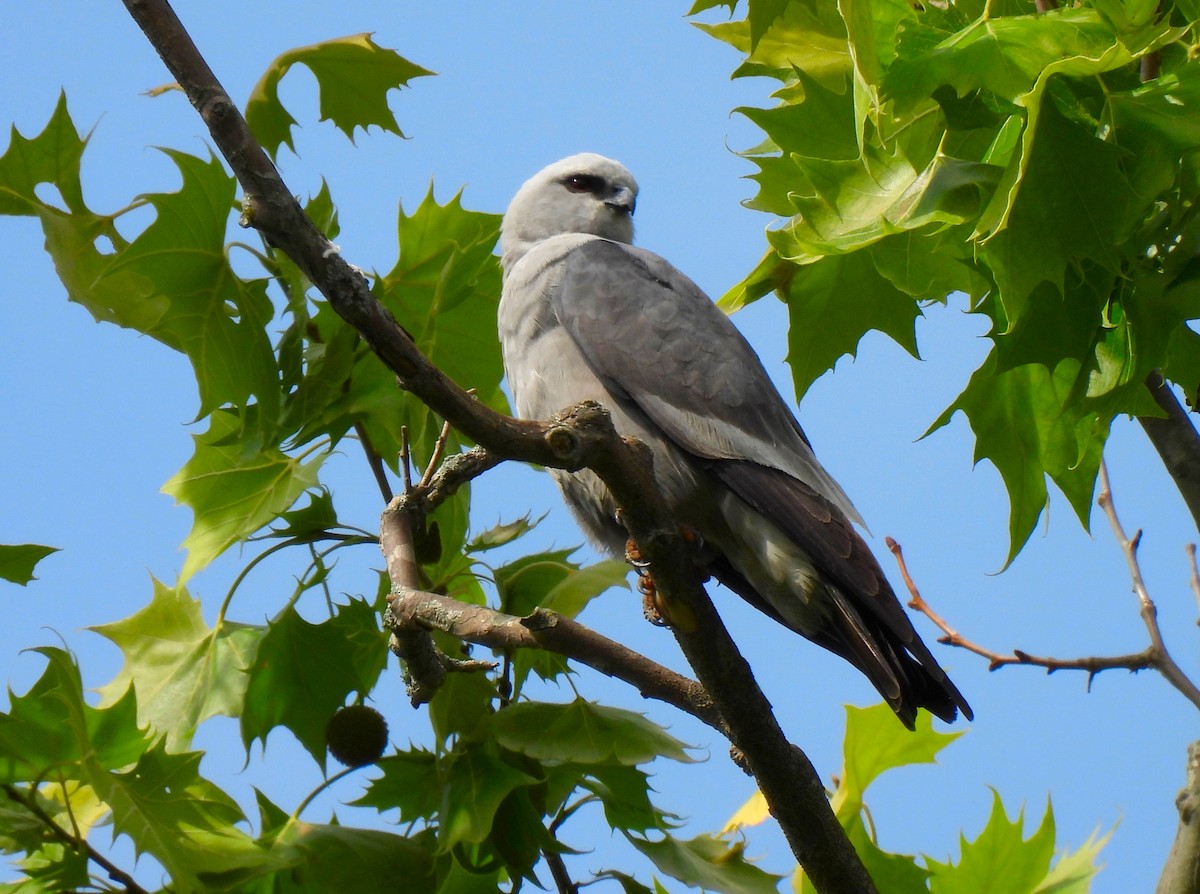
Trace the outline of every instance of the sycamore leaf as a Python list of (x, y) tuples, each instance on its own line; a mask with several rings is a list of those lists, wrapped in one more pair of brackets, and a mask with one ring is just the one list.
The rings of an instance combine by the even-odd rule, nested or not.
[(1059, 486), (1086, 528), (1108, 423), (1071, 399), (1081, 364), (1073, 358), (1064, 358), (1053, 371), (1040, 364), (1028, 364), (998, 371), (995, 350), (952, 405), (932, 424), (926, 435), (947, 424), (956, 411), (963, 410), (976, 436), (975, 460), (989, 458), (1003, 477), (1010, 499), (1010, 549), (1004, 566), (1010, 564), (1031, 534), (1048, 499), (1045, 478), (1047, 474)]
[(822, 258), (818, 263), (798, 268), (787, 283), (786, 298), (789, 310), (788, 356), (798, 401), (821, 374), (832, 368), (841, 356), (855, 354), (860, 339), (871, 329), (883, 331), (916, 357), (915, 321), (921, 312), (912, 297), (899, 291), (881, 275), (866, 252)]
[(931, 874), (930, 885), (931, 894), (980, 894), (984, 892), (1003, 892), (1007, 894), (1028, 894), (1035, 891), (1048, 874), (1055, 843), (1055, 824), (1051, 807), (1048, 802), (1046, 813), (1036, 832), (1028, 839), (1023, 838), (1024, 815), (1022, 809), (1014, 822), (1008, 819), (999, 795), (993, 791), (993, 805), (988, 823), (977, 839), (969, 843), (963, 836), (960, 861), (956, 865), (925, 858)]
[[(492, 702), (499, 696), (495, 682), (483, 673), (453, 673), (448, 675), (429, 705), (430, 720), (440, 744), (445, 744), (451, 735), (457, 734), (461, 737), (471, 737), (493, 714)], [(449, 650), (444, 640), (440, 645), (450, 655), (460, 654)], [(453, 640), (453, 645), (461, 649), (461, 643)]]
[(686, 745), (640, 714), (577, 699), (567, 704), (528, 702), (510, 705), (491, 718), (491, 729), (501, 746), (543, 761), (594, 764), (612, 763), (630, 766), (650, 761), (660, 756), (687, 763), (694, 761), (686, 752)]
[(810, 3), (790, 2), (781, 15), (774, 19), (754, 43), (753, 52), (750, 22), (743, 20), (713, 25), (695, 23), (697, 27), (745, 54), (747, 59), (734, 73), (734, 77), (763, 75), (777, 78), (787, 83), (793, 81), (797, 67), (829, 89), (839, 90), (844, 86), (852, 67), (851, 56), (847, 46), (845, 26), (834, 3)]
[(290, 456), (275, 448), (240, 442), (239, 420), (232, 412), (219, 411), (211, 415), (208, 432), (193, 436), (195, 449), (192, 457), (176, 475), (163, 486), (163, 491), (192, 509), (194, 516), (192, 529), (183, 543), (189, 553), (180, 574), (180, 585), (229, 547), (246, 539), (295, 503), (304, 491), (317, 486), (317, 473), (325, 453), (307, 462)]
[[(1046, 67), (1063, 59), (1105, 60), (1104, 66), (1094, 73), (1127, 64), (1133, 56), (1127, 51), (1112, 53), (1119, 45), (1111, 28), (1093, 8), (1061, 7), (1021, 16), (994, 16), (985, 11), (979, 19), (961, 30), (950, 31), (940, 22), (930, 28), (930, 17), (921, 17), (919, 25), (911, 26), (899, 58), (890, 68), (883, 82), (884, 96), (895, 100), (898, 111), (905, 112), (944, 83), (952, 86), (960, 97), (982, 87), (1010, 101), (1030, 92)], [(932, 32), (919, 41), (915, 38), (922, 28)], [(927, 43), (945, 37), (930, 48)]]
[(201, 892), (209, 889), (199, 881), (202, 873), (225, 871), (257, 862), (261, 854), (252, 840), (232, 824), (245, 820), (235, 800), (198, 773), (202, 752), (170, 753), (161, 741), (142, 756), (132, 769), (91, 780), (98, 794), (112, 809), (114, 834), (129, 836), (137, 853), (151, 853), (171, 875), (173, 889), (183, 892)]
[(599, 797), (603, 806), (606, 820), (612, 828), (643, 833), (651, 829), (661, 829), (668, 825), (669, 816), (654, 806), (649, 797), (651, 789), (648, 775), (636, 767), (616, 765), (597, 765), (586, 768), (587, 775), (578, 785)]
[(325, 730), (328, 720), (352, 692), (366, 695), (372, 688), (386, 664), (386, 640), (373, 607), (361, 599), (337, 607), (335, 616), (318, 624), (309, 623), (290, 606), (267, 627), (250, 668), (241, 718), (242, 740), (248, 749), (256, 739), (264, 739), (275, 726), (287, 726), (323, 769), (325, 765)]
[(538, 525), (541, 519), (533, 519), (527, 514), (512, 521), (498, 524), (481, 532), (469, 540), (465, 545), (466, 552), (474, 554), (501, 547), (513, 542), (531, 531)]
[(186, 746), (201, 721), (214, 715), (240, 716), (247, 682), (246, 674), (264, 629), (222, 620), (212, 629), (203, 620), (200, 602), (192, 598), (183, 586), (169, 587), (154, 579), (152, 601), (135, 614), (123, 620), (89, 628), (114, 642), (121, 650), (125, 659), (120, 674), (100, 691), (108, 704), (116, 701), (132, 686), (137, 695), (139, 718), (174, 746)]
[(234, 272), (225, 253), (225, 235), (234, 202), (235, 183), (215, 158), (205, 160), (179, 152), (163, 150), (178, 166), (184, 182), (178, 192), (143, 197), (157, 211), (155, 221), (126, 247), (118, 252), (86, 293), (71, 296), (82, 303), (98, 318), (132, 326), (188, 356), (194, 367), (200, 394), (199, 416), (225, 404), (245, 406), (252, 395), (258, 399), (264, 422), (275, 419), (279, 401), (279, 376), (266, 328), (274, 313), (263, 281), (245, 281)]
[(1034, 890), (1034, 894), (1089, 894), (1091, 887), (1091, 879), (1100, 871), (1101, 866), (1096, 864), (1099, 853), (1108, 842), (1112, 834), (1112, 830), (1102, 836), (1095, 831), (1077, 851), (1065, 852), (1060, 856), (1046, 876)]
[(369, 34), (362, 33), (289, 50), (274, 60), (252, 91), (245, 110), (246, 121), (264, 148), (274, 157), (280, 145), (285, 144), (295, 152), (290, 129), (297, 123), (278, 98), (278, 83), (294, 64), (304, 64), (317, 79), (321, 121), (330, 120), (353, 141), (355, 128), (367, 129), (372, 124), (403, 137), (387, 99), (388, 91), (406, 86), (414, 78), (434, 73), (405, 59), (394, 51), (377, 45)]
[(366, 792), (352, 804), (371, 807), (381, 812), (393, 809), (399, 809), (399, 823), (406, 824), (434, 816), (441, 807), (442, 789), (439, 777), (439, 762), (433, 753), (419, 749), (412, 749), (380, 758), (373, 766), (383, 775), (369, 782)]
[(137, 724), (135, 696), (131, 690), (106, 708), (94, 708), (85, 702), (79, 670), (71, 654), (56, 648), (43, 647), (32, 650), (48, 659), (42, 675), (23, 696), (9, 692), (10, 710), (0, 714), (0, 783), (18, 783), (40, 779), (52, 768), (58, 767), (67, 777), (94, 784), (107, 771), (133, 765), (150, 745), (149, 735)]
[(630, 843), (652, 861), (659, 870), (693, 888), (729, 894), (777, 894), (780, 877), (763, 871), (746, 860), (743, 842), (731, 843), (703, 835), (687, 840), (666, 836), (658, 842), (626, 834)]
[(61, 92), (50, 120), (40, 134), (31, 139), (20, 134), (14, 126), (11, 130), (9, 147), (0, 158), (0, 215), (27, 215), (36, 213), (35, 208), (46, 204), (36, 196), (35, 189), (39, 184), (50, 184), (56, 188), (68, 211), (85, 216), (88, 212), (83, 200), (80, 178), (80, 162), (87, 140), (79, 136), (68, 111), (65, 92)]
[(1062, 291), (1068, 266), (1092, 262), (1116, 274), (1122, 262), (1118, 247), (1141, 219), (1139, 204), (1121, 169), (1121, 151), (1063, 116), (1052, 101), (1043, 101), (1036, 125), (1031, 118), (1026, 134), (1035, 133), (1022, 154), (1023, 175), (1018, 189), (998, 192), (992, 204), (1006, 209), (995, 223), (979, 223), (990, 232), (981, 254), (993, 273), (1010, 327), (1017, 321), (1031, 292), (1043, 279)]
[(837, 814), (844, 824), (862, 809), (864, 793), (871, 782), (890, 769), (918, 763), (933, 763), (936, 755), (963, 733), (941, 733), (933, 730), (931, 714), (918, 711), (914, 731), (903, 734), (898, 733), (894, 714), (887, 705), (880, 704), (867, 708), (846, 706), (847, 719), (843, 750), (844, 769), (832, 802)]
[(42, 559), (59, 550), (59, 548), (32, 544), (0, 545), (0, 578), (23, 586), (36, 579), (34, 568)]
[(444, 852), (463, 842), (479, 844), (487, 839), (493, 828), (493, 820), (502, 802), (515, 790), (536, 783), (537, 779), (503, 761), (492, 747), (472, 745), (455, 755), (446, 776), (439, 827), (439, 846)]
[(522, 616), (527, 615), (537, 607), (547, 608), (570, 617), (578, 615), (590, 600), (615, 587), (627, 587), (628, 565), (618, 560), (602, 560), (586, 567), (568, 560), (574, 549), (558, 551), (529, 555), (495, 569), (494, 576), (502, 611)]

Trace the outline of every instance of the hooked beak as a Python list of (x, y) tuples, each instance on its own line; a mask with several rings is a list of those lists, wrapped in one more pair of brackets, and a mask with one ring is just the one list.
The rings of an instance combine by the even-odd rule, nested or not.
[(632, 190), (624, 186), (618, 186), (605, 200), (605, 205), (615, 212), (630, 215), (634, 213), (636, 202), (636, 196)]

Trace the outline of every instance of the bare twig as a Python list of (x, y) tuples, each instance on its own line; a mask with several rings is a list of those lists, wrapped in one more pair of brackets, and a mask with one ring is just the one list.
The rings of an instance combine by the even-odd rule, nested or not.
[(558, 894), (578, 894), (579, 887), (571, 879), (561, 855), (553, 851), (543, 850), (542, 854), (550, 870)]
[(16, 786), (3, 783), (0, 787), (10, 800), (18, 803), (32, 814), (57, 838), (72, 849), (86, 853), (88, 859), (102, 867), (112, 881), (122, 885), (127, 894), (150, 894), (137, 883), (130, 874), (118, 867), (93, 847), (84, 839), (72, 834), (60, 826), (50, 815), (45, 812), (32, 796), (27, 798)]
[(1111, 669), (1142, 670), (1152, 666), (1152, 656), (1149, 649), (1125, 655), (1068, 659), (1037, 656), (1023, 650), (1016, 649), (1007, 654), (995, 651), (978, 644), (959, 633), (924, 600), (908, 571), (901, 546), (889, 536), (885, 542), (894, 555), (903, 579), (911, 597), (908, 606), (929, 618), (945, 634), (937, 641), (975, 653), (989, 661), (989, 670), (995, 670), (1008, 665), (1025, 665), (1042, 667), (1051, 673), (1058, 670), (1083, 670), (1088, 672), (1090, 686), (1092, 678), (1101, 671)]
[(1106, 466), (1102, 461), (1100, 471), (1101, 492), (1096, 500), (1108, 517), (1115, 536), (1126, 557), (1135, 594), (1139, 603), (1139, 610), (1150, 639), (1150, 648), (1154, 657), (1153, 666), (1182, 694), (1200, 709), (1200, 690), (1173, 659), (1165, 645), (1157, 618), (1157, 609), (1148, 592), (1141, 574), (1137, 551), (1142, 531), (1137, 531), (1132, 538), (1127, 537), (1115, 510)]
[[(874, 892), (875, 888), (830, 807), (820, 778), (805, 755), (785, 740), (769, 704), (705, 594), (691, 556), (662, 500), (650, 468), (648, 449), (618, 438), (605, 411), (597, 405), (583, 405), (551, 422), (517, 420), (492, 411), (455, 384), (420, 353), (415, 344), (371, 292), (361, 273), (349, 265), (301, 208), (192, 41), (166, 0), (123, 0), (127, 8), (201, 116), (244, 191), (244, 222), (262, 232), (269, 242), (284, 252), (398, 377), (404, 387), (470, 439), (507, 458), (570, 470), (590, 468), (601, 478), (621, 508), (631, 534), (654, 566), (657, 590), (672, 608), (672, 616), (695, 618), (695, 628), (674, 630), (680, 646), (728, 725), (732, 743), (742, 750), (798, 861), (821, 894)], [(410, 530), (408, 541), (390, 544), (400, 562), (414, 557)]]
[[(1200, 691), (1173, 659), (1166, 648), (1157, 619), (1157, 610), (1146, 589), (1137, 558), (1137, 550), (1141, 535), (1140, 530), (1131, 538), (1127, 537), (1115, 511), (1106, 466), (1102, 462), (1100, 473), (1101, 488), (1097, 501), (1107, 516), (1126, 558), (1141, 616), (1148, 632), (1150, 644), (1140, 652), (1113, 656), (1090, 656), (1068, 659), (1040, 656), (1018, 649), (1006, 654), (986, 648), (961, 635), (924, 600), (909, 573), (900, 546), (889, 536), (886, 543), (895, 556), (904, 581), (910, 593), (909, 607), (925, 615), (944, 633), (939, 642), (965, 649), (987, 659), (991, 671), (1010, 664), (1043, 667), (1050, 673), (1060, 670), (1082, 670), (1088, 673), (1088, 689), (1095, 676), (1102, 671), (1116, 669), (1135, 671), (1154, 669), (1195, 705), (1200, 709)], [(1193, 550), (1193, 585), (1200, 597), (1200, 576), (1196, 575)]]
[(450, 424), (446, 421), (442, 427), (429, 460), (424, 470), (419, 486), (423, 488), (427, 486), (440, 465), (451, 430)]
[(407, 425), (402, 425), (400, 431), (400, 451), (399, 462), (402, 472), (402, 477), (405, 493), (413, 491), (411, 447), (409, 437), (409, 431)]
[[(1190, 586), (1197, 601), (1198, 607), (1200, 607), (1200, 568), (1197, 567), (1196, 550), (1196, 545), (1190, 543), (1186, 547), (1190, 568)], [(1198, 615), (1196, 623), (1200, 627), (1200, 615)]]
[(357, 422), (353, 425), (369, 465), (385, 502), (389, 502), (393, 498), (393, 493), (387, 477), (383, 460), (372, 444), (365, 427), (361, 422)]

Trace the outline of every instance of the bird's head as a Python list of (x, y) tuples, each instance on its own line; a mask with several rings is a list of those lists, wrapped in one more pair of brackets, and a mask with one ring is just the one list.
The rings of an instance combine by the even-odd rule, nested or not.
[(593, 153), (580, 153), (551, 164), (526, 181), (510, 203), (502, 223), (502, 262), (507, 270), (538, 242), (554, 236), (571, 233), (590, 234), (625, 243), (632, 243), (633, 233), (632, 217), (639, 188), (631, 173), (619, 162)]

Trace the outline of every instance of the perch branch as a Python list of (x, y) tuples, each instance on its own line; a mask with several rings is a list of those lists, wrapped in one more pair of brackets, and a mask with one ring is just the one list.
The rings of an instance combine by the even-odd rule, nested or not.
[(1160, 373), (1154, 372), (1146, 379), (1146, 386), (1157, 404), (1165, 413), (1164, 417), (1139, 416), (1138, 420), (1152, 443), (1185, 502), (1199, 530), (1200, 528), (1200, 437), (1179, 400)]
[[(731, 743), (741, 750), (796, 857), (819, 893), (875, 891), (871, 880), (832, 811), (819, 776), (805, 756), (785, 739), (768, 703), (709, 601), (689, 551), (659, 496), (644, 446), (618, 438), (606, 413), (596, 405), (575, 408), (570, 421), (537, 422), (512, 419), (482, 405), (425, 358), (383, 305), (372, 295), (361, 273), (348, 264), (300, 207), (166, 0), (123, 0), (130, 13), (200, 115), (244, 191), (244, 223), (259, 230), (270, 244), (285, 252), (329, 302), (334, 311), (354, 327), (405, 388), (471, 440), (507, 458), (570, 470), (590, 468), (602, 479), (621, 508), (630, 533), (653, 564), (658, 591), (677, 614), (696, 622), (674, 630), (680, 646), (729, 727)], [(411, 537), (391, 545), (401, 562), (413, 558)]]

